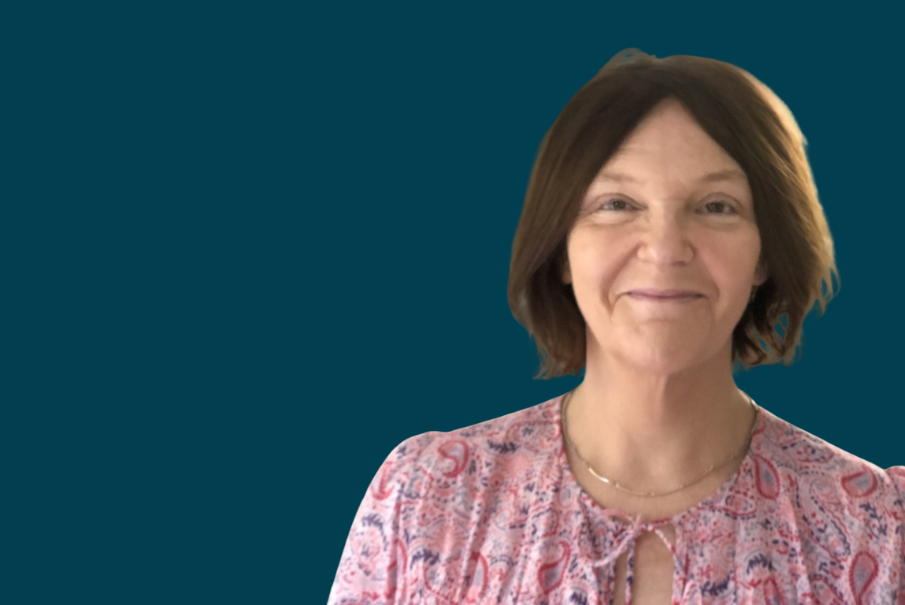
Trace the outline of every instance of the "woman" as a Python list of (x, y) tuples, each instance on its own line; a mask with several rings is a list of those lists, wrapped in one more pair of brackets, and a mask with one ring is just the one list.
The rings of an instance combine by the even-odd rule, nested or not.
[[(515, 316), (533, 334), (545, 359), (543, 374), (586, 373), (576, 390), (534, 407), (451, 433), (428, 433), (405, 441), (390, 455), (373, 482), (354, 521), (331, 593), (330, 603), (834, 603), (905, 604), (905, 466), (883, 470), (789, 424), (759, 406), (734, 385), (733, 367), (792, 361), (804, 317), (815, 301), (825, 310), (836, 270), (832, 242), (803, 147), (804, 139), (792, 115), (771, 91), (745, 71), (721, 62), (685, 56), (656, 59), (632, 48), (616, 56), (569, 102), (545, 138), (535, 164), (513, 248), (508, 297)], [(775, 327), (785, 314), (783, 334)]]

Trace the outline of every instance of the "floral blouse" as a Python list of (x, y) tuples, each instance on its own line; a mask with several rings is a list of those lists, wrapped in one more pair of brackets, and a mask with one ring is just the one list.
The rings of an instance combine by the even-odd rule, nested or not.
[[(352, 525), (329, 598), (329, 604), (565, 603), (583, 605), (614, 602), (615, 560), (628, 551), (624, 602), (631, 603), (634, 541), (642, 532), (655, 531), (675, 557), (672, 604), (834, 604), (905, 605), (905, 465), (883, 470), (808, 433), (761, 408), (750, 447), (737, 472), (714, 493), (688, 511), (647, 524), (617, 509), (603, 509), (584, 492), (569, 469), (561, 438), (561, 395), (544, 403), (491, 421), (447, 433), (431, 432), (405, 440), (390, 454), (371, 484)], [(670, 522), (676, 530), (673, 545), (656, 526)], [(630, 524), (616, 515), (637, 520)]]

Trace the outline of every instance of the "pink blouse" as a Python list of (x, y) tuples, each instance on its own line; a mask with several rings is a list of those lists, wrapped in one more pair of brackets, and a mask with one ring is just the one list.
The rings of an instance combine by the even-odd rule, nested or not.
[[(651, 523), (627, 523), (614, 515), (638, 519), (615, 509), (602, 509), (580, 488), (567, 463), (561, 437), (560, 396), (541, 404), (503, 417), (449, 433), (431, 432), (406, 440), (392, 452), (375, 477), (354, 520), (329, 597), (329, 604), (565, 603), (583, 605), (614, 602), (615, 560), (627, 550), (626, 603), (631, 603), (634, 540), (643, 532), (656, 531), (675, 557), (672, 604), (834, 604), (905, 605), (905, 466), (895, 466), (885, 471), (794, 426), (761, 408), (750, 448), (737, 472), (707, 499), (683, 513)], [(674, 546), (656, 527), (671, 522), (677, 532)]]

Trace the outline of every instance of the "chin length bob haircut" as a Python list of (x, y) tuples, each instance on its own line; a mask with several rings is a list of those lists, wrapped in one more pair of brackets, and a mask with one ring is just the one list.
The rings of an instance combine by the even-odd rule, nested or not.
[(761, 261), (769, 276), (743, 314), (732, 335), (732, 364), (745, 368), (782, 361), (790, 366), (801, 341), (803, 320), (816, 301), (822, 312), (833, 295), (833, 274), (838, 279), (833, 243), (804, 149), (806, 141), (789, 109), (768, 87), (742, 69), (720, 61), (683, 55), (659, 59), (629, 48), (616, 56), (568, 102), (542, 141), (532, 171), (513, 244), (508, 287), (508, 302), (515, 318), (534, 337), (543, 365), (535, 379), (580, 373), (586, 362), (586, 326), (570, 285), (562, 283), (567, 237), (577, 218), (584, 195), (601, 168), (654, 106), (667, 99), (678, 100), (694, 117), (698, 123), (744, 170), (749, 182), (762, 244)]

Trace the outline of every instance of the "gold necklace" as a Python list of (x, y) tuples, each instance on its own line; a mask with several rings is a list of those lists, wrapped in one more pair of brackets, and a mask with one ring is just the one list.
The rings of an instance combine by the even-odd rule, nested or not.
[(629, 494), (646, 497), (660, 497), (672, 494), (698, 483), (715, 470), (721, 468), (734, 459), (747, 452), (750, 446), (757, 423), (759, 408), (753, 400), (747, 394), (743, 393), (754, 409), (755, 417), (744, 448), (730, 456), (721, 463), (712, 465), (704, 474), (694, 481), (686, 483), (675, 489), (664, 493), (644, 492), (636, 492), (623, 487), (619, 483), (598, 474), (580, 454), (576, 446), (569, 436), (567, 428), (566, 411), (574, 390), (567, 395), (561, 410), (561, 420), (564, 438), (575, 455), (585, 466), (592, 476), (603, 482)]

